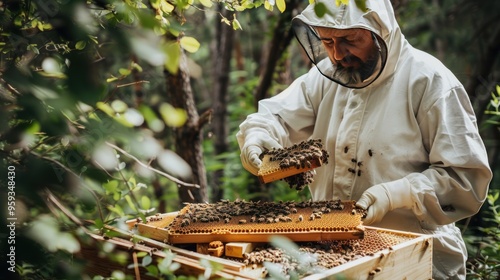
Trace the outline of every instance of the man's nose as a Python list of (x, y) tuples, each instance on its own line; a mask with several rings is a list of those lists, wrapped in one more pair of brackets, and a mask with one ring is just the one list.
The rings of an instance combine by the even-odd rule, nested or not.
[(348, 51), (345, 45), (341, 42), (335, 41), (334, 44), (333, 52), (333, 56), (336, 61), (340, 61), (345, 57), (347, 56), (348, 52)]

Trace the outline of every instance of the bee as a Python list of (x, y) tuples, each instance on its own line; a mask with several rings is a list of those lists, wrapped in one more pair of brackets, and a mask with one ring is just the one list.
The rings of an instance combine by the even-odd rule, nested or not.
[(369, 156), (372, 157), (373, 155), (373, 151), (374, 150), (370, 149), (368, 151)]
[(303, 216), (301, 215), (299, 215), (298, 220), (300, 222), (304, 221), (303, 220)]
[(361, 176), (362, 171), (360, 170), (358, 170), (357, 175), (357, 176)]
[(352, 168), (348, 168), (348, 171), (355, 174), (356, 172), (356, 170)]
[(348, 153), (349, 148), (350, 147), (346, 146), (344, 148), (344, 153)]
[(190, 220), (188, 219), (183, 219), (181, 223), (181, 227), (184, 227), (189, 225), (190, 224)]
[(248, 222), (244, 219), (242, 219), (238, 221), (240, 225), (241, 224), (245, 224)]
[(353, 159), (352, 157), (351, 162), (356, 163), (357, 161), (354, 157)]

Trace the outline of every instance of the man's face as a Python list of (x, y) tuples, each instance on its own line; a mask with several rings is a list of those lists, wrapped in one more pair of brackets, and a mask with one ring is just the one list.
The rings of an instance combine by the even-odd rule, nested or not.
[(377, 49), (374, 40), (370, 31), (358, 28), (354, 29), (348, 29), (344, 30), (321, 27), (315, 27), (332, 63), (337, 66), (338, 70), (344, 72), (344, 75), (348, 76), (353, 80), (362, 80), (371, 75), (378, 58), (377, 53)]

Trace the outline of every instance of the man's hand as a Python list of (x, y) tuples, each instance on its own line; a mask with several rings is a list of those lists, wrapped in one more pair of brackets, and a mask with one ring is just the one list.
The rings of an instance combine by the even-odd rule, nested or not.
[(259, 157), (265, 148), (266, 149), (270, 150), (273, 148), (283, 148), (276, 140), (272, 138), (266, 130), (261, 128), (254, 128), (248, 129), (245, 133), (245, 139), (243, 147), (242, 146), (240, 157), (244, 168), (256, 176), (259, 170), (262, 163)]
[(378, 222), (390, 211), (400, 208), (411, 208), (412, 204), (411, 195), (411, 187), (409, 181), (405, 178), (391, 182), (375, 185), (366, 190), (361, 196), (359, 200), (357, 201), (356, 206), (367, 210), (367, 215), (363, 222), (368, 225)]

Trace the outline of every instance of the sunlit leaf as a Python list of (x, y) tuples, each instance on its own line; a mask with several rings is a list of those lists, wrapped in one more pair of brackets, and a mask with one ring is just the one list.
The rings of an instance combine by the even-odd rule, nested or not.
[(213, 4), (211, 0), (199, 0), (202, 5), (208, 8), (212, 7)]
[(142, 196), (141, 199), (141, 204), (143, 209), (150, 209), (151, 207), (151, 200), (146, 196)]
[(113, 117), (114, 117), (115, 113), (111, 106), (109, 104), (102, 102), (97, 102), (96, 107), (108, 115), (108, 116)]
[(121, 68), (117, 71), (123, 76), (127, 76), (131, 74), (131, 69), (123, 68)]
[(234, 30), (242, 30), (242, 27), (239, 21), (235, 18), (234, 18), (232, 22), (232, 26)]
[(286, 8), (286, 4), (285, 0), (276, 0), (276, 5), (279, 11), (283, 13), (284, 12)]
[(86, 42), (84, 41), (78, 41), (77, 43), (76, 41), (75, 48), (75, 49), (79, 50), (83, 50), (86, 46)]
[(180, 39), (180, 44), (182, 48), (189, 52), (193, 53), (197, 51), (199, 49), (200, 45), (200, 44), (195, 38), (187, 36), (185, 36)]
[(172, 12), (174, 10), (175, 6), (174, 6), (167, 1), (165, 0), (161, 0), (161, 6), (160, 6), (162, 11), (168, 14)]
[(266, 10), (273, 11), (273, 5), (270, 4), (269, 1), (266, 0), (264, 3), (264, 6)]
[(165, 67), (170, 73), (175, 74), (178, 72), (179, 64), (180, 60), (181, 52), (179, 44), (173, 43), (168, 43), (164, 48), (166, 55), (164, 62)]
[(122, 113), (126, 111), (128, 107), (128, 105), (124, 102), (121, 100), (117, 99), (113, 101), (112, 100), (111, 107), (115, 112)]
[(173, 127), (179, 127), (183, 125), (187, 120), (187, 115), (186, 111), (180, 108), (175, 108), (171, 105), (167, 103), (162, 103), (160, 106), (159, 111), (164, 121), (168, 126)]

